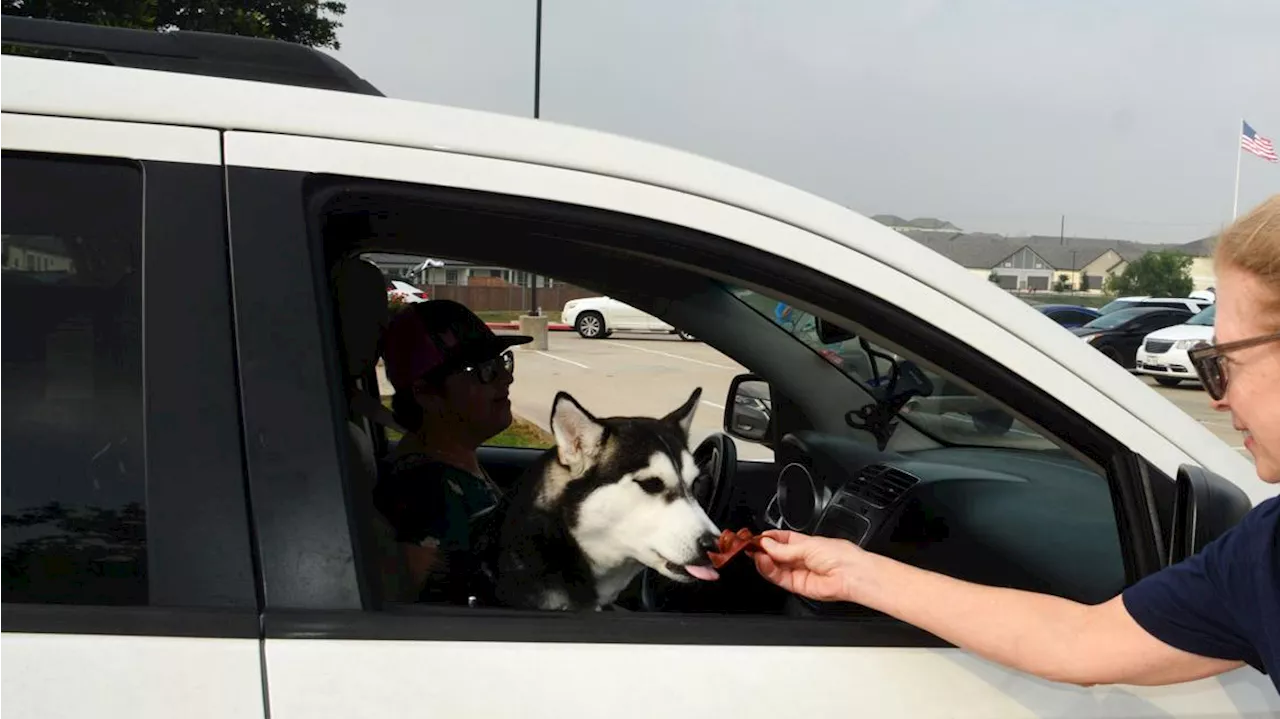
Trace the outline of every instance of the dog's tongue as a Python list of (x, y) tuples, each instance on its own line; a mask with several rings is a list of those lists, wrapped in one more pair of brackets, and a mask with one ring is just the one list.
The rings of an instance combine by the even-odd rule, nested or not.
[(719, 573), (713, 568), (709, 566), (695, 565), (685, 565), (684, 570), (690, 575), (698, 579), (706, 581), (714, 581), (719, 579)]

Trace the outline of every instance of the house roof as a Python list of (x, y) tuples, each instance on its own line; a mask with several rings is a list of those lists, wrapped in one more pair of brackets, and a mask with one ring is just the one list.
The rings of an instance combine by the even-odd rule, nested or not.
[(943, 231), (948, 230), (960, 232), (960, 228), (947, 221), (929, 217), (923, 217), (907, 220), (899, 216), (888, 214), (878, 214), (870, 218), (890, 227), (907, 227), (925, 230)]
[(904, 231), (903, 234), (966, 268), (984, 269), (991, 268), (1020, 248), (1022, 244), (999, 235), (976, 233), (967, 234), (957, 233), (950, 235), (927, 231)]

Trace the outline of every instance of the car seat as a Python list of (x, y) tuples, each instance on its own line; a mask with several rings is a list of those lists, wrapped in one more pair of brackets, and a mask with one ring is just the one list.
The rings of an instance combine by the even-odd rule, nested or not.
[(343, 391), (347, 402), (347, 469), (348, 497), (367, 572), (375, 572), (378, 581), (370, 583), (375, 592), (374, 605), (387, 601), (412, 601), (414, 592), (409, 588), (407, 566), (391, 527), (373, 505), (373, 490), (379, 475), (379, 463), (373, 442), (374, 426), (379, 425), (402, 431), (379, 399), (376, 371), (382, 334), (387, 323), (389, 310), (384, 278), (380, 270), (370, 262), (353, 257), (342, 260), (333, 268), (332, 279), (344, 371)]

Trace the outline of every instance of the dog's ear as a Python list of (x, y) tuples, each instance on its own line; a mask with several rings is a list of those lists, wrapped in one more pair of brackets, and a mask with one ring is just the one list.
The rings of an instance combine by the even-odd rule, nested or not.
[(575, 472), (598, 453), (604, 434), (605, 428), (567, 392), (560, 391), (553, 401), (551, 416), (551, 426), (556, 442), (560, 462)]
[(680, 407), (665, 417), (663, 421), (678, 425), (686, 438), (688, 437), (690, 430), (692, 421), (702, 393), (702, 387), (697, 387), (693, 392), (687, 401)]

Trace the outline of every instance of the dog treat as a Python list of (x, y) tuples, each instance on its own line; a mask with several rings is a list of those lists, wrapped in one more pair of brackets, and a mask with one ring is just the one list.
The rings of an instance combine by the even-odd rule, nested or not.
[(727, 529), (723, 530), (718, 540), (718, 552), (707, 552), (714, 568), (719, 569), (729, 562), (739, 552), (744, 551), (749, 555), (759, 550), (762, 535), (753, 535), (748, 529), (744, 528), (736, 532)]

